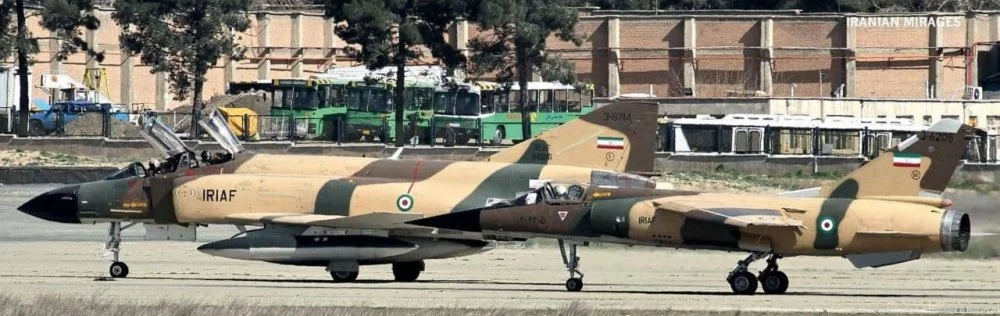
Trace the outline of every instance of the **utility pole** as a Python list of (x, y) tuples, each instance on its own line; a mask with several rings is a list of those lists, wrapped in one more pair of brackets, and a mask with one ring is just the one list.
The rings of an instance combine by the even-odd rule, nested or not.
[(30, 118), (28, 92), (29, 92), (28, 67), (28, 58), (26, 49), (27, 39), (26, 22), (24, 4), (24, 0), (16, 0), (17, 28), (17, 38), (15, 42), (17, 51), (19, 90), (19, 105), (18, 118), (17, 135), (23, 137), (28, 135), (28, 122)]

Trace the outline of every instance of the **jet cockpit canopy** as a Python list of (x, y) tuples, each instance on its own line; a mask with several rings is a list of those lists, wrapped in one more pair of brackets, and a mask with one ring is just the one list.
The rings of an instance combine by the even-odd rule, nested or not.
[(163, 153), (164, 158), (169, 158), (185, 152), (191, 152), (191, 149), (185, 145), (181, 139), (176, 135), (172, 129), (163, 124), (155, 114), (148, 114), (147, 118), (141, 127), (140, 134), (151, 146)]
[(204, 118), (204, 120), (198, 122), (199, 126), (223, 147), (229, 154), (234, 155), (245, 150), (235, 133), (230, 129), (226, 117), (217, 110), (216, 108), (211, 114)]
[(586, 195), (588, 185), (579, 183), (544, 180), (533, 181), (530, 186), (533, 190), (514, 199), (506, 202), (494, 204), (495, 207), (518, 206), (532, 205), (537, 203), (560, 204), (575, 204), (582, 203)]

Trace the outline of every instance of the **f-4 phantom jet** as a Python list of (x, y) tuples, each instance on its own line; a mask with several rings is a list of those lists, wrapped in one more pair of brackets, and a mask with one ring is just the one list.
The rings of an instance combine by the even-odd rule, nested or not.
[[(277, 155), (246, 152), (218, 111), (198, 122), (226, 152), (197, 154), (161, 122), (153, 117), (142, 126), (142, 137), (163, 153), (164, 163), (134, 164), (98, 181), (61, 187), (31, 199), (18, 208), (22, 212), (54, 222), (81, 224), (109, 223), (107, 249), (113, 257), (109, 273), (114, 277), (127, 277), (130, 268), (120, 260), (121, 231), (141, 222), (146, 226), (146, 240), (194, 240), (199, 225), (236, 225), (242, 232), (231, 238), (200, 245), (199, 251), (221, 257), (286, 264), (326, 267), (335, 281), (352, 281), (357, 278), (359, 265), (391, 264), (396, 281), (413, 281), (424, 269), (424, 260), (464, 256), (491, 249), (491, 241), (483, 240), (478, 233), (457, 232), (416, 226), (404, 223), (430, 215), (483, 207), (497, 201), (506, 201), (531, 190), (538, 179), (554, 179), (626, 187), (654, 187), (653, 181), (635, 173), (652, 172), (657, 105), (652, 103), (618, 103), (600, 107), (588, 114), (492, 155), (487, 161), (438, 161), (304, 155)], [(245, 226), (261, 227), (248, 231)]]
[[(857, 267), (880, 267), (918, 259), (922, 253), (964, 251), (968, 248), (971, 226), (969, 215), (961, 211), (946, 209), (953, 204), (941, 195), (958, 166), (975, 129), (954, 120), (943, 120), (885, 152), (837, 182), (823, 187), (789, 192), (779, 196), (747, 195), (633, 188), (554, 181), (518, 198), (478, 209), (436, 216), (408, 222), (416, 225), (480, 233), (486, 238), (558, 238), (563, 260), (571, 274), (565, 288), (577, 292), (584, 287), (575, 250), (579, 243), (606, 242), (637, 245), (750, 252), (726, 277), (733, 292), (740, 294), (755, 294), (759, 282), (767, 294), (783, 294), (789, 286), (788, 276), (779, 270), (777, 261), (784, 256), (844, 256)], [(766, 257), (767, 267), (758, 274), (750, 272), (750, 264)]]

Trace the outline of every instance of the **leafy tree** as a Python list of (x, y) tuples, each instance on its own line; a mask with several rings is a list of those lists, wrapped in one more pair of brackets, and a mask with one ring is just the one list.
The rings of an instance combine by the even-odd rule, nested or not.
[(575, 1), (565, 0), (482, 0), (474, 12), (473, 20), (478, 23), (479, 27), (491, 35), (470, 39), (469, 48), (476, 53), (471, 58), (470, 75), (479, 76), (495, 71), (499, 82), (508, 87), (516, 75), (520, 90), (518, 103), (521, 114), (523, 139), (531, 138), (530, 114), (532, 110), (527, 103), (526, 87), (533, 68), (540, 69), (549, 59), (546, 51), (546, 39), (554, 34), (561, 40), (573, 42), (577, 47), (583, 43), (581, 37), (573, 32), (578, 19), (576, 9), (568, 6), (575, 4)]
[(405, 101), (405, 63), (424, 57), (424, 48), (430, 51), (432, 56), (439, 59), (448, 67), (453, 67), (463, 64), (466, 58), (455, 48), (447, 43), (445, 36), (448, 26), (458, 18), (466, 14), (467, 1), (461, 0), (327, 0), (325, 7), (327, 16), (340, 23), (335, 31), (339, 37), (352, 44), (360, 44), (360, 48), (349, 47), (347, 52), (370, 69), (376, 69), (392, 65), (396, 67), (394, 107), (396, 136), (395, 145), (399, 147), (404, 145), (403, 129)]
[(195, 122), (199, 117), (203, 108), (203, 88), (207, 72), (223, 57), (241, 59), (243, 51), (236, 41), (235, 32), (243, 32), (249, 28), (250, 20), (247, 11), (251, 5), (251, 0), (117, 0), (114, 5), (116, 10), (111, 16), (122, 28), (120, 42), (124, 53), (140, 55), (140, 61), (152, 67), (151, 72), (166, 72), (176, 100), (183, 100), (193, 93), (192, 120), (192, 136), (197, 136), (198, 126)]
[(29, 100), (28, 96), (30, 85), (27, 76), (31, 56), (39, 51), (37, 42), (27, 30), (26, 21), (26, 6), (38, 8), (37, 12), (41, 17), (41, 26), (56, 33), (57, 37), (62, 40), (62, 44), (55, 56), (63, 61), (70, 55), (82, 49), (102, 60), (103, 54), (90, 49), (82, 38), (80, 28), (97, 29), (100, 24), (98, 19), (92, 14), (93, 6), (90, 0), (57, 0), (33, 1), (18, 0), (14, 1), (0, 1), (0, 60), (6, 60), (13, 55), (17, 56), (17, 72), (19, 76), (19, 107), (17, 132), (19, 136), (28, 136), (29, 108)]

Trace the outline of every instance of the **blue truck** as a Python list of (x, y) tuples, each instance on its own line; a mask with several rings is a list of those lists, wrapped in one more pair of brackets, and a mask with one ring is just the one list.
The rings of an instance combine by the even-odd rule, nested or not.
[(50, 109), (31, 115), (29, 123), (29, 133), (33, 136), (42, 136), (47, 135), (60, 129), (85, 114), (98, 115), (105, 112), (109, 114), (109, 118), (129, 122), (129, 113), (109, 103), (96, 103), (89, 101), (60, 101), (52, 103)]

